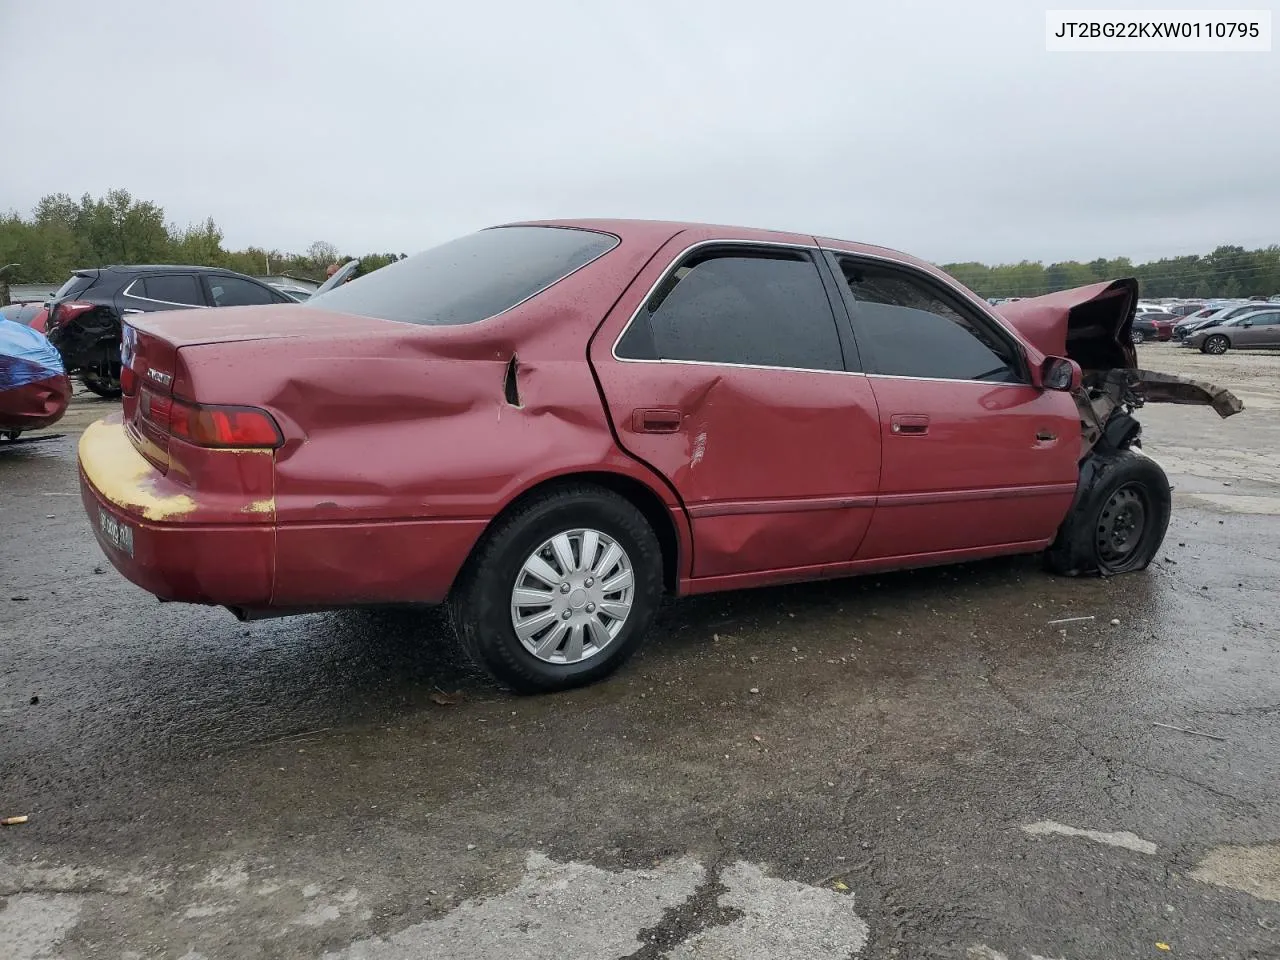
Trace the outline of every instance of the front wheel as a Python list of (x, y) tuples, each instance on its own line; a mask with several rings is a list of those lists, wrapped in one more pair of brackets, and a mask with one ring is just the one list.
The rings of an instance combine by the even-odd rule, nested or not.
[(1136, 329), (1131, 329), (1131, 341), (1136, 344), (1142, 344), (1145, 340), (1145, 334), (1143, 331)]
[(1204, 342), (1201, 347), (1202, 352), (1206, 354), (1219, 355), (1226, 353), (1230, 345), (1228, 338), (1222, 335), (1215, 335), (1207, 338)]
[(612, 673), (639, 647), (656, 614), (663, 584), (663, 558), (657, 537), (641, 512), (632, 503), (611, 491), (587, 485), (572, 485), (548, 491), (519, 506), (487, 532), (463, 572), (451, 598), (454, 625), (465, 651), (499, 682), (520, 693), (549, 692), (584, 685)]
[(1166, 533), (1171, 511), (1171, 489), (1164, 470), (1151, 459), (1132, 450), (1106, 454), (1096, 454), (1082, 465), (1079, 495), (1045, 556), (1047, 568), (1056, 573), (1072, 576), (1087, 574), (1113, 575), (1144, 570), (1160, 549)]

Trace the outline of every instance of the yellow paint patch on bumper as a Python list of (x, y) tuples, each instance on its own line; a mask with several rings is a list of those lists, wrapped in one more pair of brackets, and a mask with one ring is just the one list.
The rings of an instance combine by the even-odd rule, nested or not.
[(196, 509), (195, 501), (185, 493), (166, 493), (164, 488), (173, 488), (160, 471), (138, 453), (129, 439), (120, 415), (116, 415), (91, 424), (81, 436), (78, 452), (80, 466), (86, 478), (102, 497), (122, 510), (155, 521), (162, 521), (188, 514)]

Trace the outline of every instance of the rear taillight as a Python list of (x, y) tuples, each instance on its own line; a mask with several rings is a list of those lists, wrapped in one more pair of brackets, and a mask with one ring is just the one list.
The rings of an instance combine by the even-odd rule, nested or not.
[(140, 392), (139, 403), (141, 417), (164, 434), (197, 446), (212, 448), (276, 448), (282, 445), (283, 438), (276, 423), (269, 413), (254, 407), (197, 404), (162, 395), (144, 387)]
[(265, 411), (250, 407), (191, 404), (173, 399), (169, 416), (170, 434), (198, 446), (221, 448), (276, 448), (284, 442), (273, 418)]
[(120, 383), (123, 394), (129, 396), (133, 396), (137, 393), (138, 381), (138, 377), (135, 371), (131, 367), (123, 366), (120, 372)]
[(96, 304), (80, 301), (65, 301), (54, 306), (48, 321), (48, 326), (52, 329), (62, 327), (82, 314), (95, 309)]

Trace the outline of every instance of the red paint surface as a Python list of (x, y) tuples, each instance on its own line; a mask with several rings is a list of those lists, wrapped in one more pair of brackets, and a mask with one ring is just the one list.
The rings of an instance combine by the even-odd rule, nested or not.
[(71, 385), (69, 379), (62, 373), (0, 392), (0, 430), (29, 430), (45, 428), (52, 425), (63, 417), (71, 395)]
[[(746, 239), (815, 245), (815, 238), (733, 228), (582, 221), (623, 238), (615, 250), (518, 307), (476, 325), (429, 327), (330, 314), (300, 306), (177, 311), (140, 318), (132, 365), (139, 382), (123, 406), (131, 440), (153, 465), (156, 489), (190, 496), (196, 508), (158, 525), (106, 504), (138, 529), (134, 561), (103, 548), (133, 581), (166, 598), (233, 605), (286, 607), (441, 600), (492, 518), (541, 483), (582, 475), (601, 476), (643, 491), (671, 518), (680, 591), (694, 592), (1034, 550), (1054, 534), (1075, 489), (1079, 428), (1071, 396), (1027, 386), (911, 381), (847, 374), (688, 364), (618, 362), (611, 345), (659, 275), (684, 248), (701, 239)], [(139, 400), (144, 390), (206, 404), (249, 405), (268, 411), (281, 427), (285, 444), (273, 452), (234, 452), (196, 448), (150, 429)], [(916, 260), (878, 248), (822, 240), (829, 247), (891, 257), (953, 282)], [(506, 401), (503, 384), (514, 355), (519, 404)], [(92, 512), (106, 501), (86, 480), (85, 504)], [(1045, 355), (1023, 340), (1029, 364), (1037, 368)], [(891, 430), (895, 415), (911, 436)]]
[[(1051, 539), (1074, 496), (1079, 448), (1078, 413), (1071, 395), (1022, 385), (868, 377), (882, 415), (883, 461), (877, 509), (864, 543), (846, 559), (868, 559), (964, 549), (993, 544)], [(909, 433), (904, 420), (927, 421), (926, 433)], [(1054, 440), (1038, 441), (1036, 435), (1053, 436)], [(895, 419), (904, 426), (896, 432), (893, 428)]]
[[(274, 568), (273, 529), (268, 525), (209, 525), (186, 519), (167, 523), (151, 523), (111, 502), (94, 489), (81, 470), (82, 501), (99, 545), (110, 561), (132, 582), (162, 599), (199, 603), (261, 607), (270, 604)], [(128, 557), (102, 536), (100, 521), (102, 509), (133, 529), (134, 556)]]

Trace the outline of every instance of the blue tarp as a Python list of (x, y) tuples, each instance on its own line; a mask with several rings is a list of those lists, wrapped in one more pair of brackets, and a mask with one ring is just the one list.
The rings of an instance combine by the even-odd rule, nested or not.
[(59, 353), (43, 334), (24, 325), (0, 318), (0, 391), (10, 390), (64, 373), (64, 367)]

